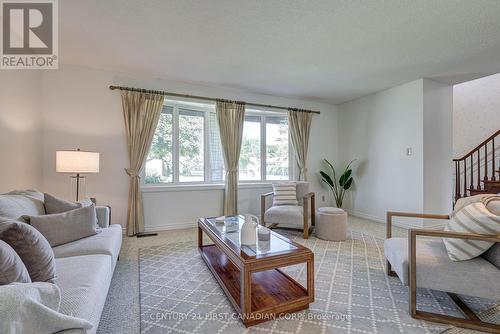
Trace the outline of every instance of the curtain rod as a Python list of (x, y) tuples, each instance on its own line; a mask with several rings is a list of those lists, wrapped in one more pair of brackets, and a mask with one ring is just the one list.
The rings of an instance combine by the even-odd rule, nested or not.
[[(135, 88), (112, 85), (108, 87), (112, 90), (118, 89), (119, 90), (132, 91), (169, 96), (185, 98), (189, 98), (216, 102), (225, 99), (220, 99), (208, 97), (183, 94), (169, 92), (156, 90), (150, 90), (138, 88)], [(310, 113), (317, 114), (321, 113), (318, 111), (310, 110), (295, 108), (291, 108), (279, 106), (270, 105), (254, 103), (243, 102), (247, 105), (257, 107), (278, 109), (290, 111), (297, 111)]]

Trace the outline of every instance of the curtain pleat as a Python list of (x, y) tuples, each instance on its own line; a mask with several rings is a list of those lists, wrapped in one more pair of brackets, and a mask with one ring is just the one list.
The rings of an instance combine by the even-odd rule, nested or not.
[(224, 216), (237, 215), (238, 211), (237, 207), (238, 193), (238, 167), (242, 141), (245, 109), (245, 103), (226, 101), (216, 101), (216, 114), (220, 135), (226, 172), (224, 202)]
[(308, 112), (304, 112), (295, 110), (289, 110), (288, 114), (289, 122), (289, 128), (291, 140), (299, 170), (299, 180), (307, 181), (307, 164), (306, 166), (308, 149), (310, 129), (312, 118), (312, 114)]
[(125, 169), (130, 178), (127, 220), (127, 236), (133, 236), (144, 231), (144, 222), (142, 196), (140, 190), (140, 174), (144, 166), (161, 113), (164, 99), (162, 95), (130, 91), (122, 91), (121, 94), (127, 141), (127, 146), (130, 166)]

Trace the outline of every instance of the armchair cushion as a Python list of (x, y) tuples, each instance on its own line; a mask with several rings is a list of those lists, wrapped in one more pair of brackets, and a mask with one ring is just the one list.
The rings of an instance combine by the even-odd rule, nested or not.
[(289, 205), (282, 205), (280, 206), (274, 206), (270, 208), (265, 212), (264, 219), (267, 224), (277, 224), (294, 227), (298, 227), (302, 228), (304, 225), (303, 211), (303, 207), (299, 206)]
[[(494, 282), (500, 282), (500, 271), (493, 265), (485, 259), (481, 257), (477, 257), (473, 259), (459, 262), (453, 261), (449, 258), (442, 239), (438, 238), (418, 238), (416, 246), (417, 256), (417, 286), (437, 290), (492, 299), (500, 299), (500, 285)], [(406, 238), (391, 238), (385, 240), (384, 247), (385, 256), (404, 285), (408, 285), (408, 242)]]

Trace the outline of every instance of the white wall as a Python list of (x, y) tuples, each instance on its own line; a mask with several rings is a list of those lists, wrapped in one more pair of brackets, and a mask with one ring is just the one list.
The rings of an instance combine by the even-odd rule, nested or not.
[(41, 128), (40, 83), (41, 73), (36, 71), (3, 71), (0, 75), (0, 194), (14, 189), (33, 188), (40, 188), (42, 172), (41, 165), (41, 140), (42, 132)]
[(111, 205), (113, 211), (112, 215), (114, 223), (123, 223), (126, 218), (128, 186), (128, 178), (124, 171), (128, 162), (120, 97), (106, 87), (113, 82), (114, 74), (101, 71), (92, 71), (77, 67), (68, 67), (63, 66), (57, 71), (45, 71), (42, 80), (42, 97), (44, 134), (43, 139), (43, 190), (65, 198), (72, 199), (69, 175), (55, 173), (55, 150), (72, 150), (77, 148), (100, 152), (100, 174), (87, 174), (87, 196), (96, 197), (99, 204)]
[[(70, 190), (69, 177), (55, 173), (55, 151), (61, 149), (73, 149), (92, 150), (101, 152), (101, 172), (96, 175), (89, 175), (87, 182), (87, 195), (97, 198), (99, 203), (112, 205), (114, 222), (125, 224), (128, 189), (128, 179), (124, 171), (128, 164), (120, 97), (119, 91), (109, 91), (108, 86), (112, 84), (165, 90), (175, 92), (242, 100), (252, 102), (321, 110), (321, 115), (314, 117), (311, 130), (309, 157), (309, 176), (313, 184), (313, 190), (318, 191), (318, 205), (329, 204), (320, 202), (323, 194), (328, 201), (328, 193), (320, 184), (315, 175), (319, 169), (322, 158), (337, 159), (337, 115), (335, 107), (324, 104), (264, 95), (257, 95), (226, 88), (198, 85), (113, 72), (101, 71), (66, 65), (55, 71), (44, 71), (42, 102), (44, 113), (44, 150), (43, 169), (44, 189), (69, 198)], [(222, 189), (202, 189), (165, 192), (148, 192), (144, 194), (144, 201), (146, 224), (147, 229), (182, 227), (194, 223), (197, 217), (222, 214)], [(265, 187), (261, 188), (244, 189), (240, 192), (239, 205), (241, 212), (259, 213), (259, 194), (269, 189)]]
[[(423, 90), (422, 80), (418, 80), (348, 102), (339, 106), (339, 124), (340, 160), (345, 163), (353, 159), (357, 159), (354, 165), (354, 187), (345, 205), (353, 214), (378, 221), (383, 221), (387, 210), (408, 211), (420, 212), (423, 208), (423, 121), (422, 116), (423, 102), (422, 98)], [(405, 150), (410, 147), (413, 151), (413, 156), (407, 156)]]
[[(426, 79), (421, 79), (348, 102), (339, 106), (339, 158), (344, 164), (352, 159), (357, 159), (354, 168), (355, 185), (344, 206), (355, 215), (381, 222), (385, 221), (386, 211), (395, 211), (425, 212), (431, 209), (447, 213), (451, 207), (451, 172), (451, 141), (451, 88)], [(419, 220), (396, 219), (399, 225), (429, 226), (431, 222), (423, 222)], [(412, 155), (406, 155), (409, 147), (412, 151)]]
[(423, 117), (424, 177), (424, 212), (433, 213), (447, 213), (451, 211), (453, 198), (453, 157), (452, 153), (453, 141), (453, 87), (449, 85), (438, 83), (432, 80), (424, 79), (423, 82)]
[(455, 158), (461, 157), (472, 149), (500, 128), (500, 74), (496, 74), (453, 86), (453, 150)]

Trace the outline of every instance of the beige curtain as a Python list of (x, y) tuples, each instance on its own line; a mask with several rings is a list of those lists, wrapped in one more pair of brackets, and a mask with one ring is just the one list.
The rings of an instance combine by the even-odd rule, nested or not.
[(164, 100), (163, 95), (129, 91), (122, 91), (121, 93), (127, 140), (130, 167), (125, 169), (130, 178), (128, 210), (127, 235), (132, 236), (144, 230), (142, 197), (140, 190), (140, 175), (141, 171), (144, 166), (160, 116)]
[(299, 180), (307, 180), (307, 168), (306, 164), (307, 158), (310, 129), (312, 118), (312, 113), (295, 109), (289, 109), (288, 115), (289, 121), (289, 128), (292, 144), (299, 169)]
[(245, 108), (245, 104), (240, 102), (226, 101), (216, 101), (216, 113), (224, 158), (224, 162), (226, 171), (224, 203), (224, 215), (236, 215), (238, 212), (237, 208), (238, 176), (238, 166), (242, 140)]

